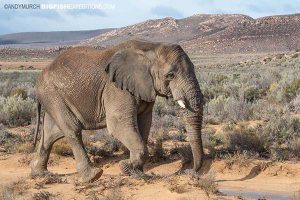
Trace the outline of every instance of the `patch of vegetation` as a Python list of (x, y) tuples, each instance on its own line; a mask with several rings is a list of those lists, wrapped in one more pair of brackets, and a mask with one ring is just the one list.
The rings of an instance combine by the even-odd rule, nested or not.
[(180, 184), (173, 180), (169, 180), (168, 182), (168, 186), (167, 187), (169, 191), (174, 192), (180, 194), (187, 192), (187, 190), (186, 185)]
[(294, 98), (299, 94), (300, 94), (300, 79), (295, 79), (295, 80), (285, 86), (283, 89), (284, 96), (286, 97), (287, 101), (291, 101)]
[(1, 185), (0, 188), (0, 199), (3, 200), (14, 200), (18, 197), (25, 194), (26, 190), (30, 189), (29, 188), (29, 186), (24, 179), (19, 179), (19, 180), (11, 184), (7, 185)]
[(5, 126), (2, 124), (0, 124), (0, 145), (3, 146), (6, 152), (15, 152), (16, 149), (18, 145), (19, 144), (23, 142), (23, 138), (21, 136), (17, 135), (15, 135), (6, 130)]
[(61, 183), (66, 183), (66, 179), (57, 174), (49, 173), (44, 177), (43, 178), (43, 179), (35, 184), (35, 188), (38, 189), (40, 189), (44, 187), (44, 186), (48, 184)]
[(47, 191), (40, 191), (36, 193), (35, 192), (32, 198), (34, 200), (53, 200), (57, 199), (54, 197), (56, 196), (51, 193)]
[(228, 124), (224, 129), (225, 138), (224, 145), (227, 150), (231, 152), (244, 152), (257, 153), (261, 155), (263, 155), (266, 151), (266, 139), (264, 135), (260, 135), (255, 128), (250, 128), (242, 124), (237, 125)]
[(65, 139), (62, 139), (54, 143), (52, 150), (52, 152), (58, 155), (65, 156), (73, 156), (73, 154), (71, 146)]
[(31, 123), (31, 119), (35, 114), (35, 104), (33, 99), (29, 98), (24, 99), (20, 96), (1, 97), (0, 95), (0, 123), (11, 126), (18, 126), (27, 125)]
[(193, 186), (201, 188), (206, 194), (208, 196), (211, 194), (216, 194), (218, 191), (218, 185), (217, 185), (215, 176), (213, 172), (210, 172), (204, 175), (200, 175), (196, 173), (192, 174), (192, 182)]

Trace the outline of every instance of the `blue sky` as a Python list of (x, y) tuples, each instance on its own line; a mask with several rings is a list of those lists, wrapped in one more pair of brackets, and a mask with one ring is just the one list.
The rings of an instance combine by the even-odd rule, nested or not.
[[(255, 18), (272, 15), (300, 13), (300, 0), (68, 0), (62, 1), (56, 0), (0, 0), (0, 34), (20, 32), (43, 31), (76, 30), (85, 30), (124, 26), (150, 19), (167, 17), (182, 18), (190, 16), (194, 14), (214, 14), (235, 13), (248, 15)], [(8, 10), (3, 8), (5, 3), (60, 3), (111, 4), (115, 8), (100, 10)]]

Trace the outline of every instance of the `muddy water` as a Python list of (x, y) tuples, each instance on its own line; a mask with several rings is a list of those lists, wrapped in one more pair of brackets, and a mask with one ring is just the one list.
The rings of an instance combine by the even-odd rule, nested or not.
[(245, 197), (251, 199), (257, 199), (276, 200), (284, 200), (293, 199), (294, 195), (292, 194), (290, 195), (286, 194), (274, 193), (258, 191), (237, 190), (233, 189), (219, 189), (220, 192), (229, 196), (238, 196)]

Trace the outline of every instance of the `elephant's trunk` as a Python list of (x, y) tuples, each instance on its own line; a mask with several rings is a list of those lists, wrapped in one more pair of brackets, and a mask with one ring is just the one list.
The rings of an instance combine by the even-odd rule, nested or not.
[(200, 113), (193, 113), (189, 111), (188, 111), (184, 113), (184, 118), (188, 135), (188, 139), (190, 143), (193, 156), (193, 169), (194, 171), (198, 171), (201, 167), (203, 159), (203, 150), (201, 134), (202, 120), (202, 112)]
[(199, 84), (195, 76), (185, 79), (181, 79), (177, 87), (173, 87), (172, 93), (175, 99), (182, 108), (184, 108), (184, 116), (185, 124), (187, 131), (189, 141), (191, 146), (193, 157), (194, 165), (193, 169), (196, 171), (199, 170), (202, 164), (203, 156), (203, 149), (202, 142), (201, 133), (203, 114), (203, 109), (204, 99), (202, 94), (200, 88)]

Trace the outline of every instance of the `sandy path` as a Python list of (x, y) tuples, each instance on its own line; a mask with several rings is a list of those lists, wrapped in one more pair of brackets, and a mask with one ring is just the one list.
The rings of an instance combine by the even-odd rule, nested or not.
[[(234, 165), (231, 169), (226, 168), (225, 161), (206, 162), (205, 167), (207, 171), (209, 170), (214, 172), (220, 191), (229, 192), (235, 191), (237, 195), (249, 192), (270, 195), (284, 195), (291, 198), (296, 192), (300, 190), (300, 163), (275, 163), (264, 165), (260, 165), (261, 161), (251, 160), (248, 166), (243, 168)], [(171, 162), (163, 162), (158, 165), (149, 163), (145, 166), (148, 174), (153, 173), (161, 175), (162, 178), (148, 182), (144, 180), (139, 180), (132, 178), (126, 178), (125, 185), (121, 186), (119, 192), (128, 199), (141, 199), (146, 200), (159, 199), (209, 199), (201, 189), (189, 185), (190, 181), (189, 176), (173, 176), (167, 179), (166, 177), (180, 169), (181, 165), (180, 161), (175, 161)], [(71, 158), (53, 156), (56, 163), (49, 167), (49, 171), (66, 176), (67, 183), (59, 184), (50, 184), (39, 190), (51, 192), (64, 199), (87, 199), (90, 193), (94, 191), (102, 191), (97, 193), (99, 195), (105, 195), (112, 189), (108, 188), (103, 189), (103, 185), (107, 184), (116, 180), (120, 173), (116, 159), (103, 164), (104, 173), (102, 177), (102, 181), (95, 185), (90, 189), (84, 189), (84, 193), (75, 183), (78, 178), (75, 167), (75, 161)], [(29, 178), (30, 168), (21, 161), (27, 155), (21, 154), (16, 154), (12, 155), (4, 155), (0, 156), (0, 185), (11, 183), (23, 178), (29, 183), (30, 188), (26, 193), (28, 198), (33, 193), (39, 192), (34, 187), (38, 180), (33, 180)], [(213, 195), (209, 198), (216, 199), (235, 199), (234, 197)], [(184, 190), (180, 192), (171, 191), (170, 186), (175, 184)]]

